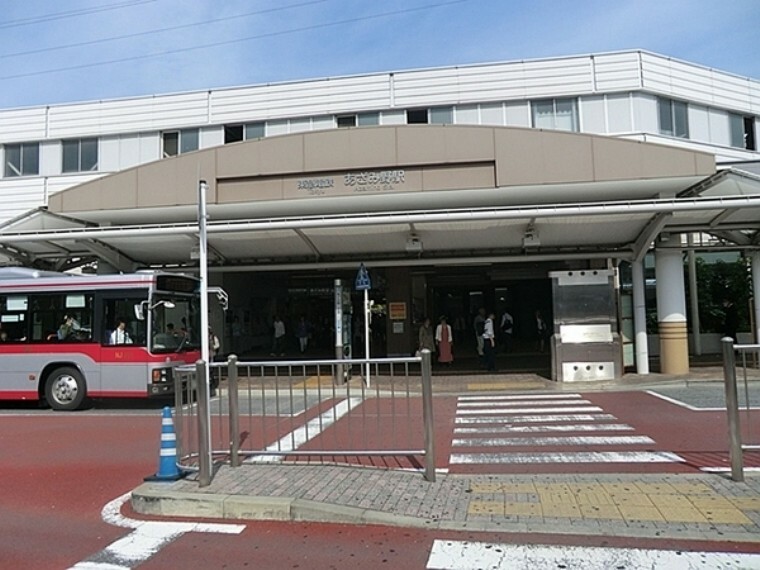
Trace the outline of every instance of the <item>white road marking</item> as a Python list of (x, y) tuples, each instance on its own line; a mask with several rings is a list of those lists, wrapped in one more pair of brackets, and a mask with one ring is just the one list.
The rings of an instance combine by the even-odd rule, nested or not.
[(472, 410), (468, 409), (464, 410), (458, 410), (457, 413), (463, 415), (496, 414), (506, 415), (505, 416), (522, 414), (567, 413), (590, 412), (603, 412), (602, 408), (595, 406), (582, 406), (574, 407), (566, 406), (568, 407), (530, 408), (522, 408), (512, 409), (508, 408), (498, 409), (478, 409)]
[(564, 399), (581, 398), (581, 394), (570, 393), (568, 394), (534, 394), (512, 395), (479, 395), (459, 396), (458, 401), (489, 401), (512, 400)]
[(481, 417), (455, 417), (455, 424), (470, 424), (493, 423), (505, 424), (520, 423), (538, 423), (561, 422), (609, 421), (618, 419), (610, 414), (566, 414), (564, 415), (553, 415), (549, 416), (537, 415), (521, 415), (509, 416), (508, 419), (503, 416)]
[(579, 432), (602, 431), (631, 431), (635, 428), (626, 424), (557, 424), (553, 425), (537, 425), (517, 426), (507, 425), (495, 427), (477, 427), (473, 428), (465, 427), (458, 427), (454, 429), (454, 434), (460, 434), (489, 433), (493, 434), (506, 433), (536, 433), (559, 432)]
[(229, 534), (239, 534), (245, 529), (245, 525), (229, 524), (150, 521), (142, 521), (124, 517), (120, 511), (122, 506), (130, 497), (132, 493), (126, 493), (106, 505), (101, 512), (102, 519), (109, 524), (125, 528), (133, 528), (133, 532), (114, 542), (104, 549), (70, 568), (78, 570), (120, 570), (132, 568), (144, 562), (154, 555), (163, 547), (188, 532), (205, 532)]
[(684, 462), (684, 459), (671, 452), (619, 451), (606, 451), (604, 452), (548, 452), (526, 453), (457, 453), (450, 456), (449, 464), (527, 464), (531, 463), (542, 464), (573, 463), (661, 463)]
[(654, 444), (654, 440), (646, 436), (562, 436), (558, 437), (522, 437), (500, 438), (475, 438), (453, 439), (452, 446), (475, 446), (482, 447), (505, 446), (567, 446), (590, 445), (623, 445)]
[(480, 402), (482, 401), (458, 402), (458, 410), (480, 407), (481, 408), (513, 406), (550, 406), (591, 404), (589, 400), (571, 400), (536, 400), (506, 401)]
[[(297, 449), (304, 444), (321, 433), (324, 428), (328, 427), (360, 405), (364, 401), (360, 398), (352, 398), (341, 401), (332, 408), (326, 411), (317, 418), (312, 419), (306, 424), (291, 432), (266, 448), (267, 451), (291, 451)], [(247, 463), (275, 463), (284, 461), (284, 455), (256, 455), (244, 461)]]
[(435, 540), (426, 566), (427, 570), (469, 570), (476, 567), (485, 570), (528, 568), (537, 570), (562, 568), (592, 570), (606, 570), (612, 568), (620, 570), (637, 570), (643, 568), (677, 568), (681, 570), (748, 569), (760, 569), (760, 555), (724, 552), (701, 552), (592, 547), (531, 545), (495, 544), (475, 542)]
[[(701, 467), (700, 470), (705, 472), (714, 473), (727, 473), (731, 472), (731, 468), (727, 467)], [(744, 467), (743, 470), (745, 472), (751, 472), (760, 473), (760, 467)]]

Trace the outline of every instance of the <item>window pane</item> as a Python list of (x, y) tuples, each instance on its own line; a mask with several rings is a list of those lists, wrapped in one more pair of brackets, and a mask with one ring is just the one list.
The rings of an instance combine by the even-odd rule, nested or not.
[(197, 150), (199, 147), (199, 133), (198, 129), (186, 129), (181, 131), (180, 132), (180, 154)]
[(574, 99), (558, 99), (556, 103), (555, 128), (560, 130), (577, 131), (577, 126), (576, 107)]
[(179, 149), (179, 132), (168, 132), (163, 134), (163, 156), (168, 157), (177, 156)]
[(80, 145), (78, 140), (71, 140), (67, 141), (63, 141), (63, 151), (62, 170), (64, 173), (69, 172), (79, 172), (79, 149)]
[(224, 144), (227, 144), (242, 141), (244, 137), (244, 129), (243, 125), (224, 125)]
[(415, 109), (406, 111), (407, 117), (407, 124), (428, 124), (428, 113), (427, 109)]
[(554, 105), (552, 100), (547, 101), (536, 101), (532, 102), (533, 124), (533, 128), (539, 128), (554, 129), (554, 124), (553, 116), (554, 114)]
[(439, 107), (435, 108), (430, 108), (430, 124), (453, 124), (453, 107)]
[(356, 126), (356, 115), (347, 115), (343, 116), (337, 116), (337, 127), (340, 128), (352, 127)]
[(743, 117), (733, 113), (729, 113), (730, 141), (731, 146), (739, 148), (745, 148), (744, 133), (744, 124)]
[(265, 137), (265, 124), (262, 122), (258, 122), (256, 123), (250, 123), (245, 125), (245, 136), (246, 140), (261, 138)]
[(98, 170), (98, 139), (83, 139), (81, 142), (81, 171), (85, 172)]
[(25, 175), (35, 175), (39, 174), (39, 143), (30, 143), (22, 145), (22, 173)]
[(20, 176), (22, 172), (21, 167), (21, 145), (5, 145), (5, 177), (13, 177)]
[(374, 112), (370, 113), (362, 113), (357, 115), (358, 126), (364, 126), (379, 125), (379, 119), (380, 117), (379, 112)]
[(688, 130), (688, 112), (686, 103), (678, 101), (673, 101), (674, 133), (676, 137), (688, 138), (689, 135)]
[(672, 101), (668, 99), (658, 98), (659, 129), (661, 134), (672, 135), (674, 134), (673, 130)]

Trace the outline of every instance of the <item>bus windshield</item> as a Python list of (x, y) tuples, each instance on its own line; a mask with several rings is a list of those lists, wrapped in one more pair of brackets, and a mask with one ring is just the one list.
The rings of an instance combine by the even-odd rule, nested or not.
[(196, 296), (179, 296), (162, 294), (151, 299), (151, 352), (158, 353), (176, 352), (199, 349), (201, 341), (200, 332), (200, 299)]

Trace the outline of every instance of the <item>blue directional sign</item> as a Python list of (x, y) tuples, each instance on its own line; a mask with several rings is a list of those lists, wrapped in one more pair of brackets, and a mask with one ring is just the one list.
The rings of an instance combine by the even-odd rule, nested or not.
[(358, 291), (371, 290), (371, 283), (369, 275), (367, 270), (364, 264), (362, 263), (357, 274), (355, 282), (355, 289)]

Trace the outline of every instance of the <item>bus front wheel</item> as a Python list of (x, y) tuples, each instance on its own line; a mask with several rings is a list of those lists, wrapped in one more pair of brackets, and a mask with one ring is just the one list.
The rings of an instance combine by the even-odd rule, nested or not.
[(81, 406), (86, 396), (86, 384), (83, 375), (76, 369), (72, 367), (62, 367), (54, 370), (48, 378), (45, 387), (45, 394), (48, 405), (55, 410), (76, 410)]

